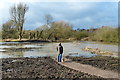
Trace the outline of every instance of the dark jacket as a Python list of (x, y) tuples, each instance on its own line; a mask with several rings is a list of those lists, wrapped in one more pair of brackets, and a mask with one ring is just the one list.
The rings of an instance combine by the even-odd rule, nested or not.
[(63, 46), (59, 46), (58, 45), (57, 50), (59, 53), (60, 54), (64, 53), (63, 52)]

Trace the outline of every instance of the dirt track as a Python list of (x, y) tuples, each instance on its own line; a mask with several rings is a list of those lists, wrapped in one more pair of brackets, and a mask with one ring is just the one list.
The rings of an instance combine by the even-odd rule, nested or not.
[[(95, 77), (97, 76), (90, 75), (86, 73), (81, 72), (76, 70), (71, 69), (67, 67), (65, 67), (59, 64), (51, 58), (49, 57), (44, 57), (40, 58), (12, 58), (2, 59), (3, 63), (2, 61), (2, 77), (5, 78), (49, 78), (47, 79), (53, 78), (51, 79), (56, 78), (54, 79), (68, 78), (72, 79), (75, 78), (95, 78), (95, 79), (96, 80), (96, 78), (100, 78), (101, 77)], [(93, 79), (91, 79), (93, 80), (95, 80)]]
[(60, 63), (58, 63), (64, 66), (68, 67), (72, 69), (86, 73), (93, 75), (99, 76), (105, 78), (118, 78), (118, 73), (106, 70), (104, 70), (94, 67), (90, 65), (81, 64), (76, 62), (74, 62), (68, 59), (65, 60), (67, 61)]

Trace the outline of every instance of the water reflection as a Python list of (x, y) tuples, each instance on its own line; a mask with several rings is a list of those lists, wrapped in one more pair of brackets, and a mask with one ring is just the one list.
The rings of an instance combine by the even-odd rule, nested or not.
[(11, 57), (15, 58), (24, 57), (24, 52), (23, 51), (20, 51), (16, 52), (4, 52), (0, 53), (0, 58), (4, 58)]
[[(56, 47), (57, 47), (59, 43), (35, 43), (25, 44), (16, 42), (12, 43), (6, 42), (2, 44), (14, 44), (16, 45), (4, 45), (0, 46), (0, 58), (15, 57), (34, 57), (49, 56), (57, 56), (58, 52), (57, 54)], [(75, 56), (80, 56), (87, 57), (96, 56), (96, 54), (93, 54), (89, 52), (83, 51), (82, 48), (87, 47), (96, 48), (100, 48), (98, 49), (104, 50), (116, 52), (118, 51), (118, 46), (114, 45), (111, 45), (99, 44), (88, 42), (65, 42), (67, 43), (62, 43), (62, 44), (64, 48), (64, 55), (62, 56), (68, 56), (66, 55)], [(12, 51), (6, 50), (8, 49), (12, 49), (10, 48), (16, 49), (17, 47), (18, 51), (16, 50), (17, 51)], [(25, 50), (23, 49), (19, 50), (19, 48), (26, 48)], [(5, 49), (3, 48), (7, 48), (7, 49)], [(30, 50), (28, 49), (29, 47), (30, 49)], [(0, 43), (1, 44), (3, 43)], [(27, 49), (29, 50), (26, 50)]]

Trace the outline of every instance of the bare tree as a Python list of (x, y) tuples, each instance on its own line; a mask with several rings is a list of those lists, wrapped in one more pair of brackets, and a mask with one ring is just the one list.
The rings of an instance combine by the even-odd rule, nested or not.
[(19, 40), (23, 39), (22, 38), (23, 32), (23, 25), (25, 21), (25, 14), (28, 10), (28, 8), (26, 4), (20, 3), (16, 6), (14, 4), (14, 6), (10, 8), (10, 14), (15, 26), (16, 26), (17, 29), (19, 34)]
[[(45, 15), (45, 18), (46, 26), (49, 27), (48, 32), (46, 33), (47, 35), (50, 29), (51, 23), (53, 22), (53, 18), (50, 14), (46, 14), (48, 15)], [(50, 33), (46, 39), (48, 39), (51, 35)]]
[(48, 15), (45, 15), (45, 21), (47, 26), (50, 26), (51, 22), (52, 24), (53, 18), (50, 14), (46, 14)]

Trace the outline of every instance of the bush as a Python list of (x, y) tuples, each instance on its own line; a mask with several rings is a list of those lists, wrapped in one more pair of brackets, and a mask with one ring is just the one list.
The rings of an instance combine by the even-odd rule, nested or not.
[(94, 40), (108, 42), (118, 42), (118, 28), (106, 27), (101, 27), (103, 28), (98, 28), (100, 29), (96, 30), (95, 34), (94, 32), (93, 35), (90, 37)]

